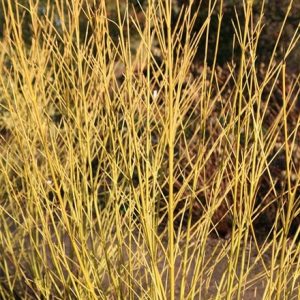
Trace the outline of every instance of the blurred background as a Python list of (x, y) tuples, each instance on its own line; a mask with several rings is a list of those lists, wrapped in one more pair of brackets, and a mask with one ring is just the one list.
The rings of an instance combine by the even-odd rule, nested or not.
[[(264, 6), (263, 28), (258, 46), (258, 61), (267, 63), (274, 47), (288, 8), (290, 0), (266, 0)], [(222, 66), (232, 60), (233, 55), (239, 54), (237, 49), (235, 53), (232, 53), (232, 45), (234, 38), (234, 30), (233, 23), (237, 24), (237, 16), (242, 22), (243, 16), (242, 1), (234, 0), (225, 0), (223, 4), (223, 15), (220, 38), (220, 45), (217, 60), (218, 65)], [(295, 0), (289, 13), (276, 56), (280, 60), (300, 21), (300, 2)], [(32, 35), (30, 16), (26, 9), (29, 5), (29, 0), (20, 0), (15, 2), (14, 10), (18, 10), (23, 21), (23, 36), (29, 45)], [(144, 18), (142, 10), (146, 8), (147, 4), (146, 0), (130, 0), (119, 2), (123, 13), (124, 13), (127, 1), (129, 5), (129, 13), (132, 15), (136, 14), (138, 19), (142, 24)], [(218, 24), (218, 13), (219, 9), (214, 9), (212, 16), (211, 28), (209, 38), (208, 60), (208, 64), (212, 64)], [(198, 19), (194, 30), (196, 31), (200, 29), (209, 12), (215, 4), (215, 8), (219, 8), (221, 1), (211, 2), (213, 1), (203, 0), (198, 15)], [(113, 22), (117, 17), (116, 4), (115, 0), (106, 1), (108, 16), (112, 21), (110, 25), (111, 34), (117, 42), (118, 36), (118, 31)], [(287, 63), (289, 72), (300, 72), (300, 42), (296, 47), (289, 57)], [(86, 31), (89, 35), (93, 34), (93, 29), (86, 15), (81, 14), (80, 19), (82, 38), (84, 40)], [(173, 18), (175, 24), (182, 6), (189, 4), (190, 0), (173, 0)], [(6, 1), (2, 1), (0, 8), (0, 38), (3, 38), (5, 25), (4, 15), (7, 8)], [(54, 0), (39, 0), (37, 3), (40, 16), (46, 13), (46, 5), (54, 6)], [(62, 31), (60, 18), (58, 12), (53, 10), (53, 23), (59, 33)], [(262, 1), (258, 0), (254, 2), (254, 18), (259, 16), (262, 7)], [(205, 41), (203, 40), (198, 52), (197, 58), (202, 61), (204, 53), (204, 47)], [(100, 0), (88, 0), (83, 3), (91, 2), (97, 11)], [(68, 12), (69, 1), (65, 0), (60, 2), (64, 5), (66, 15)], [(199, 3), (195, 0), (194, 8), (195, 12)], [(132, 42), (132, 49), (134, 51), (136, 43)], [(132, 26), (133, 42), (134, 40), (134, 26)], [(135, 34), (136, 41), (138, 44), (138, 35)]]

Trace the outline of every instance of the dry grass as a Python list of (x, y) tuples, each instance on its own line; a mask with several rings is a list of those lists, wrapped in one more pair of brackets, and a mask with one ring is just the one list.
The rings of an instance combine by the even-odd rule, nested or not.
[[(5, 34), (0, 43), (1, 50), (0, 65), (1, 126), (0, 163), (0, 294), (3, 299), (227, 299), (246, 299), (246, 292), (262, 282), (260, 299), (296, 299), (299, 294), (299, 228), (290, 236), (291, 227), (299, 218), (299, 125), (299, 76), (289, 81), (284, 61), (276, 61), (277, 43), (273, 54), (260, 77), (261, 66), (256, 63), (257, 43), (263, 26), (262, 15), (254, 20), (251, 1), (244, 4), (244, 15), (235, 20), (236, 39), (242, 54), (228, 64), (225, 77), (217, 66), (218, 40), (213, 66), (207, 67), (205, 56), (200, 72), (193, 71), (195, 53), (200, 42), (208, 44), (210, 14), (199, 32), (192, 31), (196, 17), (192, 12), (192, 7), (183, 7), (176, 25), (171, 26), (171, 1), (149, 1), (141, 22), (116, 2), (118, 20), (109, 19), (104, 1), (99, 1), (97, 9), (87, 1), (57, 1), (40, 15), (38, 1), (28, 0), (29, 6), (16, 8), (16, 2), (5, 1)], [(258, 241), (255, 221), (272, 207), (276, 207), (268, 237)], [(286, 188), (278, 190), (278, 176), (272, 172), (272, 163), (283, 154)], [(30, 45), (25, 44), (22, 34), (22, 12), (27, 11), (31, 17), (32, 37)], [(211, 243), (211, 233), (227, 232), (230, 226), (229, 240)], [(210, 2), (209, 8), (218, 11), (221, 29), (223, 1)], [(118, 43), (112, 40), (108, 28), (113, 21), (119, 33)], [(285, 59), (300, 40), (298, 30), (290, 42)], [(87, 33), (81, 31), (80, 18), (84, 14), (90, 26)], [(213, 275), (221, 265), (225, 268), (218, 279)], [(268, 180), (267, 190), (261, 191), (262, 180)], [(281, 92), (279, 100), (272, 97), (277, 89)], [(139, 39), (131, 36), (133, 28)]]

